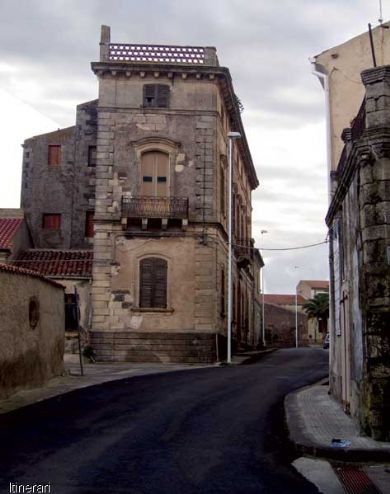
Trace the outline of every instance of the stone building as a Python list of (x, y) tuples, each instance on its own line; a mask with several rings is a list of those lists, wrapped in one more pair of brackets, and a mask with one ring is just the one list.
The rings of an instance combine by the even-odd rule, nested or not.
[(344, 147), (337, 169), (337, 186), (325, 220), (331, 232), (331, 249), (330, 258), (332, 298), (335, 302), (332, 317), (330, 382), (332, 393), (342, 401), (347, 411), (359, 418), (363, 430), (377, 439), (390, 440), (390, 283), (390, 89), (390, 65), (362, 71), (362, 78), (366, 93), (361, 109), (351, 126), (343, 131)]
[[(363, 430), (377, 439), (390, 440), (389, 409), (390, 397), (389, 334), (390, 321), (389, 225), (389, 148), (388, 136), (390, 127), (389, 110), (389, 68), (390, 58), (388, 29), (389, 23), (374, 28), (372, 49), (368, 32), (324, 52), (314, 58), (314, 68), (325, 89), (328, 126), (329, 204), (326, 221), (329, 228), (330, 248), (330, 391), (359, 422)], [(377, 63), (382, 67), (371, 69)]]
[(36, 249), (93, 249), (91, 342), (100, 360), (181, 361), (212, 361), (222, 356), (226, 332), (228, 176), (227, 135), (229, 131), (238, 131), (242, 137), (233, 144), (233, 217), (234, 221), (233, 300), (233, 337), (237, 347), (252, 346), (258, 335), (255, 325), (255, 282), (262, 262), (251, 238), (251, 192), (258, 184), (240, 115), (241, 107), (234, 91), (229, 70), (219, 65), (215, 48), (118, 44), (110, 42), (110, 27), (102, 26), (99, 61), (91, 64), (99, 82), (99, 99), (78, 106), (75, 126), (26, 140), (24, 146), (22, 204)]

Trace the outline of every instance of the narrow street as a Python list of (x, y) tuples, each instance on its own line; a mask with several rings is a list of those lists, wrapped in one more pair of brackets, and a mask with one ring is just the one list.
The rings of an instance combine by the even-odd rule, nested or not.
[(288, 392), (323, 378), (327, 373), (328, 353), (321, 349), (281, 349), (253, 365), (211, 368), (127, 379), (77, 391), (3, 415), (0, 419), (1, 452), (0, 471), (0, 492), (8, 492), (9, 482), (50, 484), (52, 494), (99, 493), (163, 494), (168, 493), (266, 493), (301, 494), (318, 492), (316, 488), (297, 473), (290, 465), (295, 456), (288, 445), (283, 420), (283, 398)]

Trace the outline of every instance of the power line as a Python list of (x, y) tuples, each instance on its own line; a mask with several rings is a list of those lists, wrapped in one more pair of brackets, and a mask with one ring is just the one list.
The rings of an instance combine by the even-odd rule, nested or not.
[(309, 248), (314, 247), (320, 245), (327, 244), (329, 240), (325, 240), (325, 241), (313, 244), (306, 245), (302, 246), (293, 247), (283, 248), (261, 248), (258, 250), (263, 251), (283, 251), (296, 250)]

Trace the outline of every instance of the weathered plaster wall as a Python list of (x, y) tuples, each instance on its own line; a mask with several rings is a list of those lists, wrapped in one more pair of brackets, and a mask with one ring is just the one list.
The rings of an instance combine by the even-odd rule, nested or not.
[[(25, 275), (0, 271), (0, 397), (4, 397), (18, 389), (42, 384), (53, 376), (60, 375), (63, 371), (64, 331), (64, 310), (63, 289), (45, 281)], [(39, 319), (35, 328), (31, 327), (29, 321), (29, 305), (32, 298), (38, 301), (39, 307)]]
[[(363, 70), (373, 66), (372, 56), (368, 31), (355, 37), (316, 56), (315, 61), (324, 67), (329, 77), (331, 133), (331, 153), (332, 169), (336, 170), (344, 144), (341, 138), (343, 129), (349, 126), (352, 120), (357, 114), (364, 97), (364, 86), (361, 82), (360, 75)], [(390, 40), (387, 27), (376, 27), (373, 31), (373, 37), (377, 63), (378, 66), (390, 63)], [(383, 25), (389, 27), (389, 22)]]

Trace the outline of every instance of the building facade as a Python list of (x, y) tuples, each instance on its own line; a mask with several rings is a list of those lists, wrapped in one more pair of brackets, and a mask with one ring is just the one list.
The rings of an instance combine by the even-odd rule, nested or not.
[(233, 147), (233, 338), (237, 347), (253, 346), (256, 339), (254, 296), (260, 263), (251, 235), (251, 192), (258, 183), (241, 119), (239, 101), (235, 95), (229, 70), (219, 65), (215, 48), (116, 44), (110, 41), (110, 27), (102, 26), (99, 61), (91, 64), (99, 82), (99, 99), (79, 106), (75, 126), (25, 141), (22, 194), (22, 206), (33, 235), (34, 247), (61, 249), (93, 249), (91, 341), (99, 360), (182, 361), (213, 361), (222, 356), (226, 334), (227, 311), (228, 131), (237, 131), (242, 135)]
[(347, 411), (358, 418), (364, 431), (377, 439), (390, 440), (390, 330), (390, 112), (390, 65), (362, 71), (362, 80), (366, 89), (365, 99), (360, 112), (350, 128), (343, 131), (345, 145), (337, 170), (337, 187), (326, 218), (332, 237), (330, 263), (334, 309), (332, 319), (330, 380), (332, 392), (344, 405)]
[(365, 432), (377, 439), (390, 440), (389, 385), (390, 380), (389, 351), (389, 243), (389, 152), (388, 135), (390, 126), (389, 113), (389, 63), (389, 22), (373, 29), (373, 45), (367, 32), (315, 57), (315, 70), (325, 89), (328, 124), (329, 206), (326, 220), (329, 229), (330, 251), (330, 391), (358, 421)]

